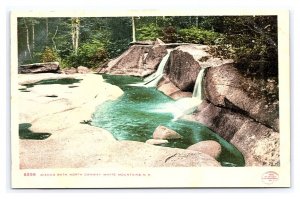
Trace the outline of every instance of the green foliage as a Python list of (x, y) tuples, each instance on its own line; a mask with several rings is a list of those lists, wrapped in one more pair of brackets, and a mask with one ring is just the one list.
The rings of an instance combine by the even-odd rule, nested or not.
[(59, 56), (52, 48), (48, 47), (47, 46), (41, 55), (41, 62), (51, 62), (60, 61), (60, 57)]
[(216, 32), (210, 30), (206, 30), (198, 28), (193, 26), (194, 27), (179, 30), (178, 33), (178, 40), (182, 42), (190, 43), (205, 44), (216, 44), (218, 40), (222, 37), (222, 35)]
[[(238, 69), (242, 70), (247, 74), (272, 76), (274, 77), (278, 75), (278, 61), (277, 16), (152, 16), (150, 17), (135, 17), (136, 33), (137, 40), (154, 40), (158, 37), (167, 43), (182, 42), (213, 45), (212, 51), (215, 56), (223, 58), (234, 58)], [(18, 18), (18, 60), (19, 64), (49, 61), (60, 61), (60, 66), (76, 66), (83, 65), (89, 67), (99, 66), (109, 58), (115, 58), (127, 49), (132, 38), (132, 24), (131, 17), (88, 17), (80, 18), (79, 31), (79, 48), (76, 55), (72, 46), (72, 18), (67, 18), (51, 17), (49, 18)]]
[(221, 27), (223, 27), (223, 32), (225, 36), (222, 42), (223, 46), (230, 44), (231, 48), (231, 52), (228, 51), (228, 48), (220, 52), (224, 52), (235, 60), (237, 64), (238, 69), (242, 70), (246, 74), (256, 76), (262, 76), (260, 77), (266, 79), (271, 76), (277, 77), (278, 73), (278, 62), (277, 29), (277, 16), (250, 16), (228, 17), (228, 16), (219, 19), (217, 24)]
[(107, 50), (108, 56), (110, 59), (114, 58), (118, 56), (123, 52), (128, 49), (129, 44), (131, 40), (128, 38), (124, 38), (126, 39), (114, 40), (110, 40), (105, 46), (106, 51)]
[(76, 67), (81, 65), (89, 68), (94, 67), (96, 67), (107, 60), (108, 58), (108, 54), (102, 43), (101, 43), (97, 41), (93, 41), (92, 43), (85, 43), (80, 46), (76, 55), (74, 52), (70, 57), (69, 55), (68, 62), (69, 66), (71, 66)]
[(141, 41), (150, 40), (154, 41), (157, 38), (161, 36), (161, 28), (157, 26), (153, 23), (149, 23), (151, 24), (146, 24), (137, 29), (137, 40)]

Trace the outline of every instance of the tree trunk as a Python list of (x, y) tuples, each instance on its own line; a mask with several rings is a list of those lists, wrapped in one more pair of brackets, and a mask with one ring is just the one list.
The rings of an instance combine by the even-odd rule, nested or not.
[(46, 29), (46, 44), (48, 40), (49, 31), (49, 27), (48, 18), (46, 18), (46, 23), (45, 21)]
[(29, 30), (25, 17), (24, 19), (24, 23), (26, 31), (26, 44), (28, 53), (32, 62), (32, 59), (33, 61), (30, 47)]
[(200, 17), (196, 16), (196, 21), (195, 24), (197, 28), (199, 25), (199, 18)]
[(80, 18), (76, 17), (77, 18), (72, 18), (72, 41), (73, 49), (75, 53), (76, 56), (77, 54), (79, 45), (79, 41), (80, 27)]
[(35, 25), (33, 20), (31, 26), (32, 24), (32, 51), (34, 51), (35, 45)]
[(55, 40), (54, 40), (58, 31), (58, 26), (57, 24), (56, 30), (52, 38), (51, 38), (53, 45), (53, 46), (56, 52), (57, 50)]
[(135, 42), (136, 42), (135, 28), (135, 21), (133, 16), (132, 19), (132, 41)]

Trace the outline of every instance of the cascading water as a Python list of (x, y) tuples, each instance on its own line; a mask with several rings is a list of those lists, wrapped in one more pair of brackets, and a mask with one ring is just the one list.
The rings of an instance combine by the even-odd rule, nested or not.
[[(108, 83), (118, 86), (124, 91), (124, 94), (119, 98), (115, 100), (109, 100), (101, 104), (93, 115), (92, 123), (91, 124), (105, 129), (112, 133), (117, 140), (130, 140), (144, 142), (153, 137), (153, 133), (157, 126), (162, 125), (174, 130), (183, 136), (183, 139), (167, 140), (170, 142), (160, 146), (164, 146), (185, 149), (193, 144), (206, 140), (214, 140), (220, 143), (222, 147), (221, 153), (218, 159), (223, 166), (244, 166), (244, 160), (242, 154), (232, 145), (203, 125), (199, 123), (183, 120), (171, 121), (174, 117), (171, 111), (174, 110), (174, 105), (176, 102), (153, 87), (148, 88), (144, 87), (136, 87), (128, 86), (129, 84), (142, 83), (142, 79), (136, 77), (124, 76), (114, 76), (104, 74), (103, 77)], [(155, 111), (159, 107), (162, 111), (165, 106), (170, 106), (170, 111), (161, 112)], [(186, 98), (190, 101), (182, 104), (189, 104), (192, 99), (197, 99), (195, 105), (199, 103), (199, 100), (196, 96), (191, 98)]]
[(143, 83), (131, 84), (131, 86), (135, 86), (152, 87), (156, 87), (160, 80), (163, 76), (164, 69), (167, 62), (169, 58), (170, 54), (170, 52), (172, 51), (168, 50), (168, 53), (164, 56), (159, 65), (156, 72), (144, 79)]
[(203, 89), (202, 84), (205, 73), (205, 72), (207, 68), (202, 68), (204, 69), (201, 69), (197, 77), (194, 88), (192, 97), (195, 98), (199, 98), (197, 99), (203, 100), (204, 96), (203, 95)]
[(175, 121), (182, 117), (182, 116), (193, 113), (202, 102), (202, 101), (204, 97), (203, 92), (203, 86), (202, 84), (206, 69), (207, 68), (202, 68), (199, 73), (196, 80), (192, 96), (191, 98), (182, 98), (178, 100), (174, 103), (167, 107), (167, 111), (171, 112), (173, 115), (174, 116), (173, 121)]

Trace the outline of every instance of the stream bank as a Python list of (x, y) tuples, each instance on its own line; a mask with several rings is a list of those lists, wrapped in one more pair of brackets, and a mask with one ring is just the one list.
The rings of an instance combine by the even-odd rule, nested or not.
[[(47, 139), (19, 139), (20, 169), (27, 169), (58, 168), (89, 168), (93, 167), (102, 168), (116, 167), (120, 168), (125, 167), (129, 168), (140, 167), (189, 167), (212, 166), (216, 167), (221, 166), (220, 163), (210, 156), (200, 152), (175, 148), (155, 146), (149, 144), (133, 141), (118, 141), (107, 131), (101, 128), (95, 127), (87, 124), (91, 118), (96, 106), (108, 100), (115, 100), (123, 94), (123, 91), (119, 88), (103, 81), (103, 79), (100, 75), (90, 74), (76, 74), (72, 75), (54, 74), (42, 73), (44, 74), (19, 74), (18, 79), (19, 83), (18, 102), (20, 124), (31, 124), (29, 129), (32, 133), (39, 132), (51, 134)], [(47, 79), (61, 79), (64, 78), (73, 78), (80, 79), (80, 82), (71, 84), (41, 84), (28, 88), (22, 85), (36, 82)]]
[[(263, 80), (257, 80), (247, 77), (240, 72), (235, 65), (232, 60), (220, 58), (213, 55), (210, 47), (205, 45), (188, 44), (172, 46), (159, 42), (153, 45), (133, 45), (124, 53), (117, 58), (108, 63), (108, 67), (100, 72), (104, 73), (124, 75), (147, 76), (148, 73), (139, 72), (133, 74), (132, 71), (143, 71), (147, 66), (146, 60), (151, 60), (152, 56), (148, 57), (149, 54), (157, 49), (162, 49), (159, 62), (155, 62), (157, 68), (164, 55), (171, 49), (170, 58), (164, 70), (164, 75), (158, 84), (157, 88), (165, 94), (175, 99), (179, 99), (191, 96), (199, 71), (203, 68), (208, 68), (206, 76), (204, 78), (204, 89), (205, 97), (202, 104), (199, 105), (196, 112), (192, 115), (185, 118), (187, 119), (202, 123), (238, 148), (245, 157), (246, 166), (280, 166), (279, 137), (279, 108), (278, 93), (278, 84), (271, 79)], [(129, 59), (136, 60), (134, 65), (126, 65), (122, 67), (121, 63)], [(139, 49), (147, 49), (145, 52)]]

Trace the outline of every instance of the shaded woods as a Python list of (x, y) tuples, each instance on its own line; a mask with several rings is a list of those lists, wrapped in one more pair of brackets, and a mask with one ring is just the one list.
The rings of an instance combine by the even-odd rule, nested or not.
[(40, 62), (59, 61), (61, 67), (77, 67), (82, 65), (90, 68), (104, 66), (109, 59), (114, 58), (119, 55), (127, 49), (131, 42), (138, 41), (153, 41), (158, 38), (167, 43), (174, 42), (181, 42), (213, 45), (212, 54), (219, 57), (228, 58), (234, 58), (237, 68), (247, 75), (266, 80), (270, 77), (277, 79), (278, 70), (277, 33), (277, 16), (161, 16), (152, 17), (104, 17), (98, 18), (94, 17), (84, 18), (18, 18), (18, 44), (19, 64), (26, 64)]

